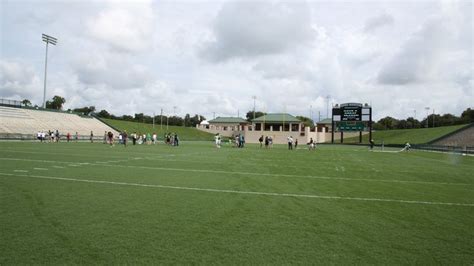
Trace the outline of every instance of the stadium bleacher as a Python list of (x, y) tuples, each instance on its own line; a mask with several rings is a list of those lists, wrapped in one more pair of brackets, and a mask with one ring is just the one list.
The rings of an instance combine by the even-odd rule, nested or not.
[(17, 135), (20, 136), (28, 136), (35, 137), (38, 131), (58, 130), (64, 137), (68, 132), (73, 136), (76, 132), (81, 136), (90, 136), (90, 132), (92, 131), (96, 137), (102, 137), (105, 131), (112, 131), (114, 135), (119, 134), (115, 130), (94, 117), (84, 117), (77, 114), (62, 112), (51, 111), (20, 108), (0, 106), (0, 134), (11, 136)]

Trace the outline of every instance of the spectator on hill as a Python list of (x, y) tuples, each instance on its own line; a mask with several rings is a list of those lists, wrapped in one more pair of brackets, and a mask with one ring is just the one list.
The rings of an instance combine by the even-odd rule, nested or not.
[(298, 139), (296, 139), (295, 142), (294, 148), (297, 149), (298, 143)]
[(265, 136), (265, 148), (268, 148), (269, 146), (269, 137), (267, 136)]
[(152, 139), (153, 144), (157, 144), (157, 135), (158, 134), (154, 133), (153, 132)]
[(93, 143), (93, 139), (94, 135), (93, 136), (93, 131), (91, 131), (90, 134), (90, 142)]
[(264, 139), (264, 136), (263, 135), (259, 138), (260, 148), (262, 148), (262, 143)]
[(108, 140), (107, 131), (104, 131), (103, 142), (103, 144), (107, 144), (107, 138)]
[(67, 142), (70, 142), (71, 138), (71, 135), (68, 131), (66, 138), (67, 136)]
[(75, 141), (77, 142), (79, 137), (78, 132), (76, 132), (75, 135)]

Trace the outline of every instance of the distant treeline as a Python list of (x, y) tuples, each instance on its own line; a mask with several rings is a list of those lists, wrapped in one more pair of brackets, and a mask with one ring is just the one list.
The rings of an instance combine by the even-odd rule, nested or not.
[(373, 129), (378, 130), (401, 129), (435, 127), (447, 126), (463, 124), (472, 123), (474, 122), (474, 109), (469, 108), (462, 112), (460, 117), (447, 113), (442, 115), (438, 114), (431, 114), (426, 118), (420, 121), (412, 117), (405, 119), (398, 120), (398, 119), (388, 116), (381, 119), (373, 124)]
[[(184, 118), (177, 116), (171, 116), (167, 117), (167, 116), (156, 115), (154, 118), (154, 124), (160, 124), (173, 126), (177, 126), (194, 127), (202, 121), (206, 119), (204, 116), (195, 114), (192, 118), (190, 114), (186, 114)], [(105, 118), (120, 120), (128, 121), (145, 123), (152, 124), (153, 122), (153, 116), (146, 115), (142, 113), (137, 113), (133, 116), (129, 115), (116, 116), (107, 112), (106, 110), (102, 110), (99, 112), (94, 114), (98, 116), (98, 117)], [(77, 109), (72, 110), (76, 111)]]

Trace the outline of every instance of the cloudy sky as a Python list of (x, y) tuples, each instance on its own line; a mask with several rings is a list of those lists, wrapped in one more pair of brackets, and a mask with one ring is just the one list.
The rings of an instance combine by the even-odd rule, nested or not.
[(473, 5), (470, 1), (187, 1), (97, 1), (0, 0), (0, 98), (27, 99), (41, 106), (43, 89), (45, 45), (41, 40), (42, 32), (58, 38), (58, 45), (49, 48), (47, 99), (59, 94), (67, 99), (66, 109), (92, 105), (118, 115), (140, 113), (159, 114), (161, 107), (166, 114), (173, 114), (175, 105), (177, 115), (200, 113), (208, 117), (242, 115), (253, 108), (252, 96), (256, 96), (257, 110), (309, 116), (312, 110), (313, 118), (326, 117), (327, 95), (330, 103), (357, 102), (372, 104), (376, 119), (389, 115), (400, 118), (416, 115), (419, 120), (426, 116), (424, 107), (428, 106), (438, 113), (452, 113), (458, 115), (465, 109), (474, 105)]

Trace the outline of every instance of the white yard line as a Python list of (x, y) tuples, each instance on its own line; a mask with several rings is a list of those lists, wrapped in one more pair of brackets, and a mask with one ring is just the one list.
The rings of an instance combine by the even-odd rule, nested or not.
[[(189, 172), (204, 173), (209, 173), (224, 174), (227, 176), (230, 174), (253, 176), (283, 177), (296, 178), (302, 178), (317, 179), (330, 180), (353, 181), (381, 182), (392, 183), (420, 184), (435, 185), (444, 185), (467, 186), (471, 186), (474, 184), (464, 183), (438, 182), (434, 181), (424, 181), (402, 180), (370, 179), (372, 178), (356, 178), (334, 177), (323, 176), (305, 175), (277, 174), (262, 173), (248, 172), (235, 172), (219, 170), (187, 169), (176, 168), (160, 167), (142, 166), (126, 165), (122, 165), (108, 164), (104, 162), (97, 162), (93, 163), (89, 163), (90, 166), (111, 167), (131, 168), (138, 169), (146, 169), (153, 170), (174, 171)], [(0, 156), (0, 160), (30, 161), (37, 162), (52, 163), (73, 164), (70, 166), (77, 164), (74, 162), (68, 162), (41, 160), (30, 159), (10, 158), (1, 158)]]
[(45, 171), (49, 169), (46, 168), (32, 168), (35, 170)]
[(14, 170), (14, 172), (19, 172), (26, 173), (29, 171), (25, 170)]
[(207, 192), (223, 193), (240, 194), (244, 194), (262, 196), (287, 197), (302, 198), (330, 199), (335, 200), (362, 201), (398, 203), (409, 204), (432, 205), (460, 206), (467, 207), (474, 207), (474, 203), (461, 203), (443, 202), (421, 201), (410, 200), (392, 199), (370, 198), (353, 197), (331, 196), (304, 194), (280, 193), (269, 192), (249, 191), (227, 190), (208, 188), (185, 187), (175, 186), (159, 185), (134, 183), (97, 180), (82, 179), (58, 177), (49, 176), (29, 175), (10, 174), (6, 173), (0, 173), (0, 175), (9, 176), (25, 177), (32, 178), (53, 180), (57, 180), (77, 182), (91, 183), (115, 185), (126, 186), (145, 187), (169, 189), (198, 191)]

